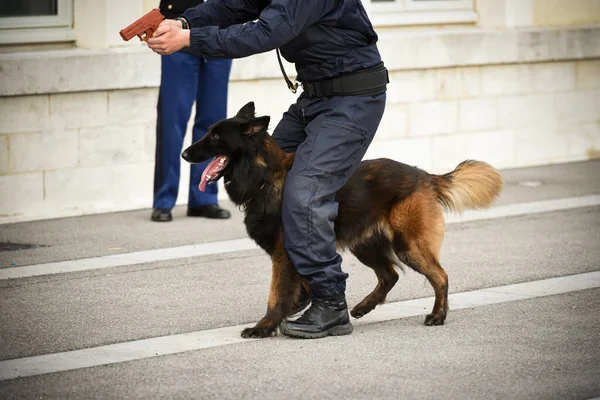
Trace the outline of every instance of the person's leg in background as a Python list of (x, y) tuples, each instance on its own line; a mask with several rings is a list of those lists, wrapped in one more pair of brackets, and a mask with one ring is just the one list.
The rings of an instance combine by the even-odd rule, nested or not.
[[(196, 112), (193, 130), (193, 142), (200, 140), (207, 132), (209, 126), (227, 117), (228, 88), (232, 59), (219, 59), (217, 60), (201, 61), (196, 102)], [(205, 192), (201, 192), (198, 187), (203, 171), (211, 160), (208, 160), (202, 164), (191, 164), (190, 183), (187, 215), (221, 219), (227, 218), (231, 216), (230, 212), (218, 206), (218, 188), (217, 183), (207, 185)]]
[(334, 221), (337, 216), (338, 204), (335, 200), (336, 193), (355, 171), (366, 152), (378, 128), (385, 106), (386, 94), (375, 96), (335, 97), (327, 100), (323, 99), (307, 101), (303, 109), (307, 119), (306, 138), (296, 151), (294, 163), (286, 178), (282, 207), (282, 214), (284, 233), (284, 245), (291, 261), (300, 275), (307, 280), (313, 296), (311, 307), (296, 321), (284, 321), (280, 327), (282, 333), (290, 336), (312, 338), (352, 333), (353, 328), (349, 318), (345, 295), (347, 274), (341, 270), (342, 259), (336, 248)]
[(168, 56), (161, 56), (161, 81), (157, 109), (156, 142), (153, 207), (151, 220), (161, 222), (172, 221), (171, 210), (175, 205), (177, 199), (180, 176), (180, 155), (187, 126), (198, 86), (199, 59), (183, 52), (178, 52)]

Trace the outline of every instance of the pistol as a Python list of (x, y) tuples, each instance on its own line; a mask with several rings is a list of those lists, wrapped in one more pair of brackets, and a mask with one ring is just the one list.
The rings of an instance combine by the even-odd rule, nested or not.
[(137, 35), (141, 41), (151, 38), (153, 34), (159, 25), (165, 18), (160, 12), (158, 8), (155, 8), (119, 32), (124, 41), (129, 41), (133, 37)]

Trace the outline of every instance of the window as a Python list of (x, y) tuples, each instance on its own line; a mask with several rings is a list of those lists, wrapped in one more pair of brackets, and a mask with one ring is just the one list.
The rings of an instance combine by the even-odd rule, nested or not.
[(448, 23), (454, 23), (475, 22), (477, 16), (474, 10), (474, 0), (371, 0), (371, 9), (373, 24), (379, 26), (402, 25), (418, 25)]
[(72, 28), (73, 12), (73, 0), (5, 0), (0, 3), (0, 43), (4, 44), (29, 43), (41, 43), (67, 41), (75, 40)]

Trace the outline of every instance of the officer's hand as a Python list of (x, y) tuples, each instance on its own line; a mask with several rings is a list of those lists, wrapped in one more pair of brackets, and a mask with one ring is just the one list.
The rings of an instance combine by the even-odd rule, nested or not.
[(162, 55), (168, 55), (178, 51), (185, 47), (190, 45), (190, 30), (185, 30), (181, 29), (181, 22), (170, 20), (163, 20), (151, 38), (147, 40), (148, 45), (155, 53)]
[(177, 27), (181, 29), (182, 28), (182, 24), (181, 21), (176, 20), (172, 19), (165, 19), (159, 24), (159, 28), (161, 26), (171, 25)]

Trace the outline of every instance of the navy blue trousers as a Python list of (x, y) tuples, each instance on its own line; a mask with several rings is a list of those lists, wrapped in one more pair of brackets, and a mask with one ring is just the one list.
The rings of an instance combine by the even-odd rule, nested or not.
[[(183, 52), (178, 52), (171, 55), (161, 57), (161, 82), (157, 107), (156, 145), (153, 208), (172, 209), (176, 203), (180, 178), (180, 156), (187, 127), (194, 101), (196, 102), (195, 116), (192, 134), (193, 143), (202, 138), (211, 124), (226, 118), (228, 84), (232, 61), (228, 59), (205, 61)], [(194, 207), (211, 204), (217, 204), (218, 184), (208, 184), (205, 192), (200, 192), (198, 186), (203, 172), (209, 161), (204, 163), (191, 165), (188, 207)]]
[(318, 297), (332, 297), (345, 293), (347, 274), (341, 270), (342, 258), (336, 249), (334, 223), (338, 210), (335, 194), (344, 185), (360, 163), (377, 130), (385, 108), (386, 94), (375, 96), (352, 96), (312, 99), (300, 96), (297, 102), (291, 106), (273, 132), (273, 137), (279, 146), (289, 152), (295, 152), (295, 161), (286, 179), (282, 207), (284, 246), (298, 273), (306, 279), (314, 295)]

